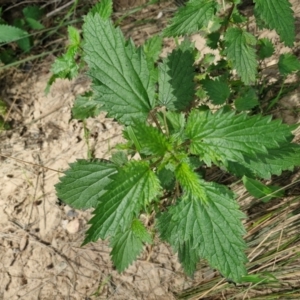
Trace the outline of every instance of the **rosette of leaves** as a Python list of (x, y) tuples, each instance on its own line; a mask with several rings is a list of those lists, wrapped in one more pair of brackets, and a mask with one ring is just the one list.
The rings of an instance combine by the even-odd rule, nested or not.
[[(272, 120), (270, 116), (250, 115), (245, 112), (239, 114), (225, 105), (215, 112), (195, 106), (196, 89), (194, 69), (195, 51), (193, 44), (186, 39), (164, 59), (158, 60), (162, 42), (161, 36), (152, 37), (141, 47), (136, 47), (132, 41), (125, 39), (120, 29), (115, 27), (109, 18), (112, 4), (110, 0), (104, 0), (98, 5), (97, 10), (85, 16), (82, 45), (83, 57), (88, 66), (88, 74), (93, 82), (92, 91), (75, 103), (72, 113), (80, 118), (95, 116), (101, 110), (124, 126), (123, 136), (127, 143), (118, 145), (118, 149), (109, 160), (79, 160), (71, 164), (56, 187), (58, 197), (67, 204), (78, 209), (93, 208), (93, 214), (83, 244), (108, 239), (112, 248), (111, 257), (117, 269), (122, 272), (142, 253), (144, 243), (152, 243), (155, 234), (172, 246), (187, 274), (192, 275), (200, 259), (206, 259), (211, 266), (218, 269), (226, 277), (238, 282), (247, 274), (244, 236), (245, 230), (240, 220), (246, 217), (240, 210), (233, 192), (225, 186), (214, 182), (207, 182), (199, 171), (200, 166), (217, 165), (237, 176), (247, 176), (249, 180), (259, 178), (269, 179), (272, 174), (279, 174), (300, 164), (299, 145), (292, 143), (294, 126), (285, 125), (279, 120)], [(245, 85), (255, 78), (254, 38), (238, 26), (230, 29), (225, 35), (228, 58), (236, 69)], [(180, 10), (164, 33), (168, 36), (186, 35), (197, 31), (208, 24), (220, 8), (214, 0), (193, 0)], [(256, 0), (261, 20), (277, 30), (279, 25), (273, 19), (273, 13), (279, 0)], [(292, 36), (281, 28), (279, 32), (287, 44), (292, 43)], [(223, 77), (217, 80), (215, 84), (224, 86)], [(213, 83), (206, 79), (207, 90), (213, 87)], [(288, 13), (290, 8), (285, 1), (280, 0)], [(271, 12), (266, 14), (267, 4), (276, 3), (271, 5)], [(147, 223), (141, 216), (149, 215)], [(227, 98), (229, 90), (222, 97)], [(131, 159), (140, 156), (138, 160)]]

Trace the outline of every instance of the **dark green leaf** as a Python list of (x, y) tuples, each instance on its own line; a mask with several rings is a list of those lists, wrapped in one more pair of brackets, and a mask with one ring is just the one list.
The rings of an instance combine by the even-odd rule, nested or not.
[(85, 52), (84, 59), (88, 64), (90, 69), (89, 74), (93, 81), (93, 87), (95, 95), (103, 105), (103, 109), (108, 112), (108, 116), (113, 117), (122, 123), (129, 124), (135, 120), (146, 121), (148, 114), (155, 104), (154, 94), (155, 90), (152, 74), (153, 70), (149, 70), (149, 64), (141, 48), (136, 49), (131, 41), (126, 44), (123, 34), (119, 28), (114, 28), (111, 21), (102, 19), (98, 14), (93, 15), (89, 14), (86, 18), (83, 28), (85, 43), (83, 47)]
[(78, 160), (77, 162), (70, 164), (70, 168), (66, 171), (64, 176), (60, 178), (60, 182), (55, 186), (56, 188), (57, 195), (62, 201), (75, 208), (83, 209), (95, 207), (101, 199), (100, 199), (107, 189), (107, 185), (111, 182), (110, 176), (118, 171), (117, 170), (116, 165), (106, 161), (96, 161)]
[(263, 38), (258, 40), (259, 49), (258, 52), (259, 59), (264, 60), (262, 59), (268, 58), (272, 56), (275, 50), (274, 47), (273, 43), (267, 38)]
[(178, 9), (178, 11), (172, 19), (170, 24), (164, 31), (164, 36), (178, 36), (191, 34), (196, 33), (202, 28), (207, 26), (212, 19), (216, 12), (217, 6), (217, 2), (213, 0), (190, 0), (186, 5)]
[(134, 217), (138, 215), (143, 206), (153, 200), (159, 192), (160, 188), (159, 181), (155, 174), (151, 171), (147, 163), (140, 161), (133, 161), (127, 164), (129, 165), (123, 167), (116, 174), (111, 177), (112, 181), (106, 188), (107, 192), (101, 197), (101, 201), (93, 213), (93, 217), (89, 222), (91, 226), (86, 233), (84, 244), (92, 241), (96, 241), (100, 238), (105, 239), (110, 236), (113, 236), (125, 228), (128, 228), (132, 222)]
[[(171, 206), (167, 212), (161, 214), (158, 218), (157, 227), (162, 239), (168, 241), (176, 252), (183, 247), (185, 242), (192, 242), (192, 245), (184, 249), (186, 256), (188, 249), (193, 250), (190, 254), (194, 261), (197, 256), (196, 249), (201, 258), (207, 259), (211, 266), (218, 269), (225, 277), (231, 278), (238, 283), (246, 272), (244, 264), (247, 260), (244, 253), (245, 245), (242, 236), (245, 232), (240, 219), (244, 217), (243, 213), (239, 209), (232, 192), (225, 187), (214, 183), (208, 183), (201, 180), (201, 184), (206, 193), (208, 201), (204, 203), (203, 200), (195, 198), (184, 198), (179, 200), (175, 206)], [(196, 263), (185, 266), (192, 271)]]
[(230, 95), (230, 90), (227, 82), (221, 77), (220, 77), (213, 79), (207, 78), (201, 81), (201, 85), (202, 84), (204, 89), (207, 93), (209, 97), (213, 104), (218, 105), (224, 104)]
[(23, 9), (23, 13), (25, 18), (27, 19), (28, 18), (36, 20), (36, 21), (42, 18), (43, 14), (43, 10), (39, 7), (35, 5), (31, 6), (28, 6)]
[(111, 252), (112, 259), (118, 271), (121, 272), (125, 270), (138, 256), (141, 252), (143, 248), (143, 242), (151, 243), (152, 241), (151, 237), (144, 226), (139, 220), (135, 219), (132, 223), (131, 227), (123, 232), (118, 233), (112, 240), (110, 244), (113, 248)]
[(239, 97), (235, 100), (234, 104), (236, 109), (240, 111), (243, 111), (250, 110), (259, 105), (259, 103), (257, 95), (255, 89), (251, 87), (247, 87), (247, 89), (244, 89)]
[(278, 65), (279, 71), (282, 76), (286, 76), (292, 73), (292, 72), (299, 71), (300, 69), (300, 60), (294, 55), (290, 53), (280, 54)]
[(233, 65), (233, 67), (241, 78), (243, 82), (247, 85), (254, 82), (256, 78), (257, 68), (258, 64), (257, 63), (254, 46), (256, 45), (256, 38), (251, 34), (243, 29), (237, 28), (229, 28), (225, 35), (225, 43), (227, 47), (225, 51), (228, 59)]
[(291, 7), (291, 4), (289, 0), (255, 0), (255, 15), (258, 15), (265, 23), (270, 29), (275, 29), (286, 46), (292, 47), (295, 39), (295, 20), (293, 15), (293, 11)]
[(193, 65), (194, 61), (193, 48), (189, 41), (184, 40), (178, 48), (174, 50), (168, 57), (164, 59), (162, 64), (159, 65), (159, 96), (158, 100), (159, 104), (165, 106), (170, 110), (183, 110), (190, 104), (194, 96), (195, 84), (193, 80), (194, 78), (194, 69)]

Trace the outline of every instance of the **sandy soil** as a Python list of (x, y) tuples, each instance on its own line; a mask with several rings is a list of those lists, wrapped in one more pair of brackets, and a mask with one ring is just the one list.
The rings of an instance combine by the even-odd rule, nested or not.
[[(205, 265), (195, 273), (194, 278), (187, 278), (170, 248), (159, 241), (153, 249), (147, 249), (138, 261), (121, 274), (114, 270), (109, 257), (110, 250), (106, 242), (99, 242), (80, 247), (91, 211), (75, 211), (71, 208), (60, 203), (55, 194), (54, 186), (58, 181), (62, 171), (78, 158), (87, 158), (87, 145), (83, 137), (83, 123), (70, 119), (70, 112), (75, 96), (87, 90), (90, 82), (83, 76), (72, 82), (60, 80), (56, 82), (47, 96), (43, 93), (50, 74), (48, 72), (49, 66), (47, 62), (28, 71), (16, 71), (5, 78), (1, 95), (9, 103), (15, 103), (10, 116), (14, 120), (13, 129), (1, 134), (1, 162), (0, 175), (1, 181), (0, 196), (0, 299), (45, 299), (79, 299), (174, 299), (173, 293), (214, 277), (216, 272)], [(87, 126), (91, 131), (90, 146), (96, 149), (95, 154), (97, 158), (108, 158), (112, 147), (121, 139), (121, 128), (112, 120), (102, 115), (87, 122)], [(277, 111), (277, 115), (282, 115), (287, 122), (299, 122), (299, 113), (295, 113), (300, 104), (300, 89), (283, 99)], [(143, 39), (159, 29), (160, 24), (154, 28), (142, 27), (133, 34), (134, 40)], [(295, 4), (300, 19), (299, 1), (295, 0)], [(278, 48), (277, 52), (282, 53), (286, 48)], [(199, 48), (204, 47), (198, 38)], [(154, 13), (159, 14), (159, 7)], [(299, 44), (300, 30), (297, 39)]]

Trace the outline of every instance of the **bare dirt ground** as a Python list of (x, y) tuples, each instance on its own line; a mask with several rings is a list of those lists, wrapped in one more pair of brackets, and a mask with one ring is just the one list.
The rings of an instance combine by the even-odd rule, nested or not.
[[(87, 90), (90, 82), (83, 76), (72, 82), (60, 80), (56, 82), (47, 97), (44, 92), (49, 73), (50, 59), (28, 70), (10, 72), (1, 82), (1, 97), (9, 103), (14, 103), (10, 116), (14, 121), (12, 130), (8, 130), (1, 135), (0, 202), (0, 299), (40, 299), (47, 300), (79, 299), (174, 299), (174, 293), (213, 278), (217, 272), (204, 265), (196, 273), (193, 279), (186, 277), (174, 254), (168, 246), (158, 241), (154, 249), (147, 249), (139, 259), (122, 274), (114, 270), (109, 256), (110, 250), (107, 243), (101, 241), (81, 247), (90, 211), (75, 211), (71, 208), (60, 203), (56, 196), (54, 186), (58, 181), (62, 171), (68, 168), (68, 164), (78, 159), (87, 157), (87, 145), (84, 136), (82, 123), (71, 119), (70, 109), (76, 95)], [(89, 143), (95, 150), (95, 156), (99, 158), (108, 158), (112, 147), (121, 139), (121, 128), (114, 122), (102, 115), (86, 123), (91, 132)], [(282, 100), (275, 114), (292, 123), (299, 122), (300, 90), (297, 90)], [(124, 30), (126, 34), (132, 36), (135, 41), (139, 42), (159, 30), (166, 21), (158, 19), (154, 26), (144, 25), (135, 30), (128, 25)], [(158, 16), (161, 11), (168, 15), (168, 6), (152, 6), (146, 13)], [(294, 0), (294, 8), (298, 15), (297, 26), (300, 27), (300, 7), (299, 0)], [(277, 55), (289, 49), (277, 47)], [(299, 48), (300, 34), (299, 29), (297, 39)], [(271, 37), (279, 40), (272, 32)], [(200, 40), (198, 47), (203, 48)]]

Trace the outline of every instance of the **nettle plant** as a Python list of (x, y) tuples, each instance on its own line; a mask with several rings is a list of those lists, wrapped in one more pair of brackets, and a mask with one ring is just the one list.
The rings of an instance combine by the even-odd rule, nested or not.
[[(74, 28), (69, 30), (71, 42), (66, 55), (60, 58), (53, 67), (54, 77), (70, 77), (78, 71), (74, 66), (81, 56), (88, 66), (88, 74), (93, 83), (92, 90), (78, 97), (72, 110), (74, 118), (81, 119), (95, 117), (101, 110), (124, 126), (123, 135), (124, 143), (118, 144), (109, 160), (97, 159), (79, 160), (72, 164), (56, 186), (58, 198), (76, 209), (94, 209), (83, 244), (108, 239), (111, 247), (111, 257), (118, 271), (126, 269), (141, 253), (145, 244), (151, 244), (157, 235), (172, 246), (187, 274), (192, 275), (196, 269), (198, 261), (202, 258), (228, 278), (240, 283), (246, 272), (246, 245), (243, 239), (245, 230), (241, 221), (245, 216), (240, 210), (234, 194), (227, 186), (205, 180), (205, 170), (214, 165), (238, 177), (243, 177), (243, 182), (252, 187), (263, 190), (264, 186), (256, 179), (270, 179), (272, 174), (280, 175), (283, 170), (292, 170), (295, 165), (300, 165), (299, 146), (292, 142), (294, 126), (287, 125), (268, 116), (255, 113), (251, 109), (259, 104), (257, 89), (260, 83), (259, 64), (262, 59), (271, 55), (274, 50), (271, 41), (265, 39), (259, 40), (244, 28), (248, 20), (238, 11), (239, 0), (227, 1), (223, 6), (212, 0), (192, 0), (179, 10), (161, 35), (152, 37), (141, 47), (136, 47), (132, 41), (125, 39), (120, 29), (115, 27), (111, 21), (112, 3), (108, 0), (103, 0), (84, 18), (83, 33), (83, 42)], [(256, 0), (254, 13), (259, 26), (276, 30), (285, 46), (293, 46), (295, 33), (293, 13), (289, 0)], [(211, 59), (212, 55), (207, 55), (199, 61), (199, 54), (187, 37), (201, 29), (209, 47), (219, 49), (220, 59), (216, 61)], [(299, 61), (291, 54), (286, 54), (279, 59), (279, 72), (284, 77), (299, 69)], [(162, 36), (173, 37), (186, 36), (165, 59), (159, 59), (162, 46)], [(202, 66), (202, 74), (194, 71)]]

